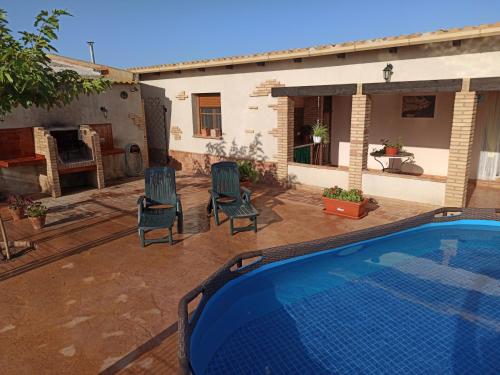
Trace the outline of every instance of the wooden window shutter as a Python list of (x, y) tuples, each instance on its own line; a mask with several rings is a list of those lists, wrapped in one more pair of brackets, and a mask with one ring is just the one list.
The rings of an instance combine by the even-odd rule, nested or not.
[(199, 94), (198, 97), (199, 103), (198, 103), (200, 107), (220, 107), (221, 105), (220, 95), (218, 94)]

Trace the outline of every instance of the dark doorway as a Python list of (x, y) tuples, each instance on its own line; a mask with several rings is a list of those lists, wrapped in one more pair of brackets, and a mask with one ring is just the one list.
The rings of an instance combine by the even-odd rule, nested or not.
[(168, 162), (168, 134), (166, 118), (168, 109), (163, 103), (162, 98), (156, 97), (146, 97), (144, 100), (145, 115), (148, 138), (148, 148), (150, 160), (153, 165), (166, 165)]

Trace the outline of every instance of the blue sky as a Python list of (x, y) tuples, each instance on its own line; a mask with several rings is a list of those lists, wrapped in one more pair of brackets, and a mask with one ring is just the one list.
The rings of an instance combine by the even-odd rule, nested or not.
[(163, 0), (121, 0), (52, 0), (2, 0), (0, 7), (7, 10), (11, 29), (20, 30), (31, 28), (34, 16), (42, 9), (64, 8), (75, 16), (63, 19), (59, 41), (55, 44), (60, 54), (88, 60), (87, 40), (95, 40), (96, 62), (119, 67), (140, 66), (233, 55), (247, 54), (272, 50), (294, 48), (361, 39), (387, 36), (500, 21), (500, 0), (372, 0), (347, 1), (343, 0), (304, 0), (300, 1), (270, 0), (229, 1), (225, 0)]

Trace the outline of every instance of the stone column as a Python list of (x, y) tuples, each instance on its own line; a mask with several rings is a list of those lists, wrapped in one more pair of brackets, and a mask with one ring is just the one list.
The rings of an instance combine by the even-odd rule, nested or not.
[(35, 154), (43, 155), (46, 160), (46, 176), (41, 176), (40, 181), (43, 190), (48, 190), (54, 198), (60, 197), (62, 194), (59, 177), (57, 159), (57, 147), (55, 139), (50, 134), (48, 131), (41, 127), (34, 127)]
[(288, 162), (293, 160), (294, 124), (294, 101), (289, 97), (279, 97), (277, 106), (278, 120), (278, 128), (277, 132), (278, 138), (277, 169), (277, 177), (279, 181), (284, 182), (288, 181)]
[(371, 100), (369, 96), (361, 94), (360, 88), (358, 88), (358, 94), (352, 96), (352, 112), (351, 117), (350, 140), (349, 178), (349, 188), (362, 189), (362, 170), (367, 168), (368, 146), (368, 132), (371, 120)]
[(445, 206), (462, 207), (466, 205), (471, 158), (477, 107), (477, 93), (468, 91), (468, 87), (467, 80), (464, 80), (464, 86), (461, 92), (457, 92), (455, 95), (454, 109), (449, 152), (448, 167), (445, 196)]

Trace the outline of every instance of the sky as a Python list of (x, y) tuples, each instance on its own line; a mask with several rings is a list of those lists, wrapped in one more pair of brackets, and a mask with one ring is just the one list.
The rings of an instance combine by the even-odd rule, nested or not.
[(389, 36), (486, 23), (500, 22), (500, 0), (338, 0), (251, 0), (245, 1), (229, 0), (120, 0), (1, 0), (0, 7), (7, 11), (10, 28), (14, 31), (31, 29), (34, 17), (41, 9), (67, 9), (73, 16), (62, 19), (59, 39), (55, 44), (60, 55), (89, 60), (87, 40), (95, 41), (96, 62), (117, 67), (142, 66), (254, 53)]

